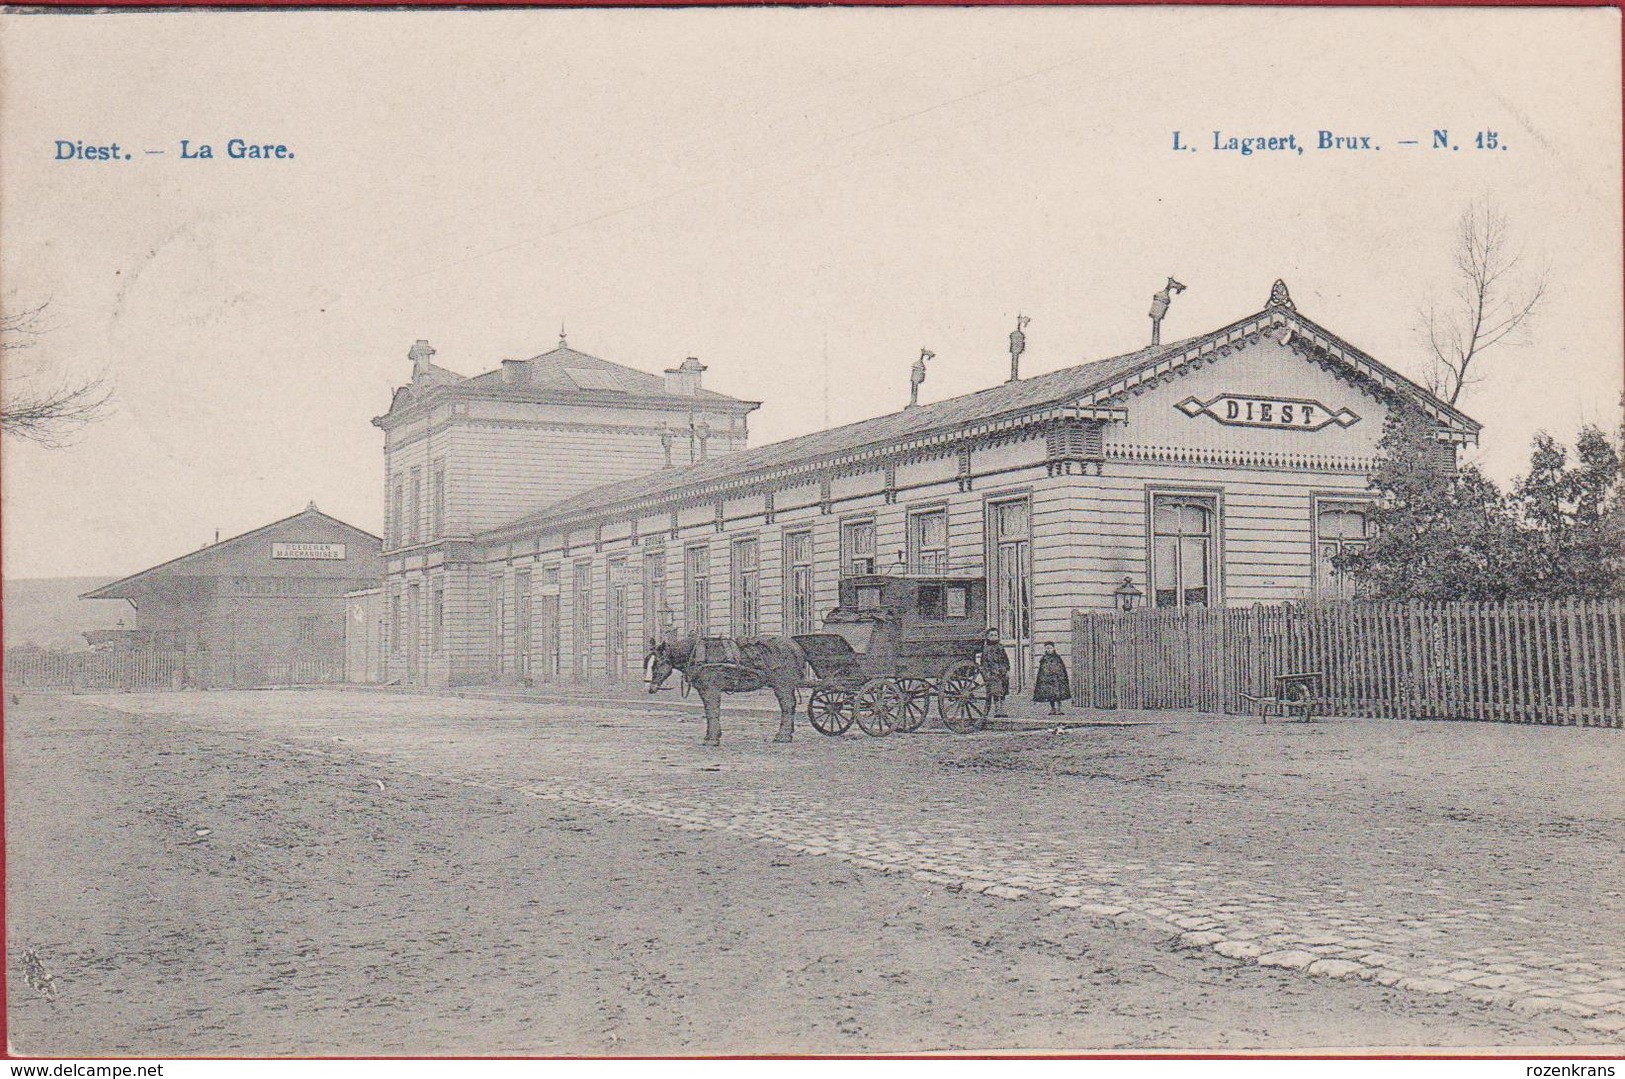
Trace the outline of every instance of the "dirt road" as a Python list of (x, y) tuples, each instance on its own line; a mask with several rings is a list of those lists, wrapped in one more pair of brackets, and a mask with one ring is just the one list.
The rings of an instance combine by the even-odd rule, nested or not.
[[(535, 794), (549, 760), (524, 753), (523, 727), (473, 715), (483, 709), (416, 701), (399, 724), (320, 713), (313, 697), (187, 694), (131, 704), (137, 715), (62, 698), (30, 697), (6, 711), (9, 1031), (16, 1052), (48, 1054), (668, 1054), (1569, 1045), (1600, 1040), (1579, 1018), (1266, 968), (1182, 943), (1157, 928), (1034, 901), (1014, 902), (644, 813)], [(668, 718), (634, 723), (670, 771), (712, 791), (746, 760), (703, 756)], [(627, 721), (548, 716), (606, 741), (625, 738)], [(806, 782), (759, 769), (760, 792)], [(438, 757), (458, 765), (432, 774), (421, 765)], [(898, 756), (885, 766), (908, 772), (918, 761)], [(30, 987), (23, 956), (39, 959)], [(800, 835), (819, 826), (798, 812)]]

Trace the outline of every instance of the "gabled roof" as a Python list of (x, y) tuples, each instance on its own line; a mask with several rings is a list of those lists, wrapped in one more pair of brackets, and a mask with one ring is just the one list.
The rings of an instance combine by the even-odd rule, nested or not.
[(248, 543), (272, 531), (301, 520), (319, 520), (353, 535), (359, 543), (372, 545), (375, 554), (381, 552), (382, 542), (380, 538), (319, 511), (312, 502), (305, 510), (248, 532), (218, 542), (118, 580), (81, 595), (79, 599), (119, 599), (137, 596), (143, 586), (149, 586), (166, 577), (213, 576), (207, 570), (234, 546)]
[(632, 505), (682, 490), (745, 485), (761, 475), (797, 466), (815, 466), (870, 452), (903, 448), (929, 440), (959, 437), (1049, 410), (1062, 409), (1082, 418), (1122, 419), (1121, 399), (1136, 386), (1161, 377), (1182, 365), (1266, 331), (1290, 330), (1299, 344), (1350, 370), (1375, 387), (1411, 400), (1444, 427), (1471, 441), (1481, 426), (1414, 383), (1299, 314), (1279, 281), (1268, 306), (1262, 311), (1210, 333), (991, 387), (980, 391), (733, 453), (684, 467), (665, 470), (590, 489), (483, 534), (491, 540), (567, 523), (617, 507)]

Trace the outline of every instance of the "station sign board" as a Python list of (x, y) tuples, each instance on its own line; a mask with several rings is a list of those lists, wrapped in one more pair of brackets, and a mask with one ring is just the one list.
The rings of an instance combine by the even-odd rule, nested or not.
[(1360, 421), (1361, 417), (1346, 407), (1331, 408), (1315, 400), (1233, 394), (1223, 394), (1206, 401), (1191, 396), (1173, 407), (1193, 418), (1205, 414), (1223, 425), (1244, 427), (1317, 431), (1331, 425), (1346, 428)]
[(271, 559), (313, 560), (346, 560), (346, 545), (341, 543), (294, 542), (273, 542), (271, 546)]

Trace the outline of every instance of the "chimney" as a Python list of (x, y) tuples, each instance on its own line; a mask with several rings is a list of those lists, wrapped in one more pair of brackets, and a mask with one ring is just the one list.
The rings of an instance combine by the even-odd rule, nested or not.
[(413, 376), (414, 380), (428, 374), (432, 358), (435, 352), (427, 340), (418, 339), (409, 351), (408, 356), (413, 365)]
[(696, 396), (701, 388), (702, 373), (707, 369), (696, 357), (687, 357), (677, 368), (665, 370), (665, 390), (668, 395), (677, 396)]
[(502, 379), (505, 384), (516, 386), (524, 386), (529, 385), (531, 372), (528, 361), (508, 359), (503, 359), (502, 364)]

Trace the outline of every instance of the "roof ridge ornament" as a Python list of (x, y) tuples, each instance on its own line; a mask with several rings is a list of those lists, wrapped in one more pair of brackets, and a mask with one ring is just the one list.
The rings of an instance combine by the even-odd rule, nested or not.
[(568, 349), (565, 322), (561, 320), (561, 327), (559, 333), (559, 338), (558, 349)]
[(1266, 309), (1277, 308), (1295, 311), (1295, 306), (1284, 280), (1278, 278), (1272, 286)]
[(1161, 345), (1161, 323), (1170, 305), (1172, 296), (1184, 291), (1186, 287), (1170, 275), (1163, 289), (1154, 294), (1149, 314), (1152, 324), (1151, 346)]

